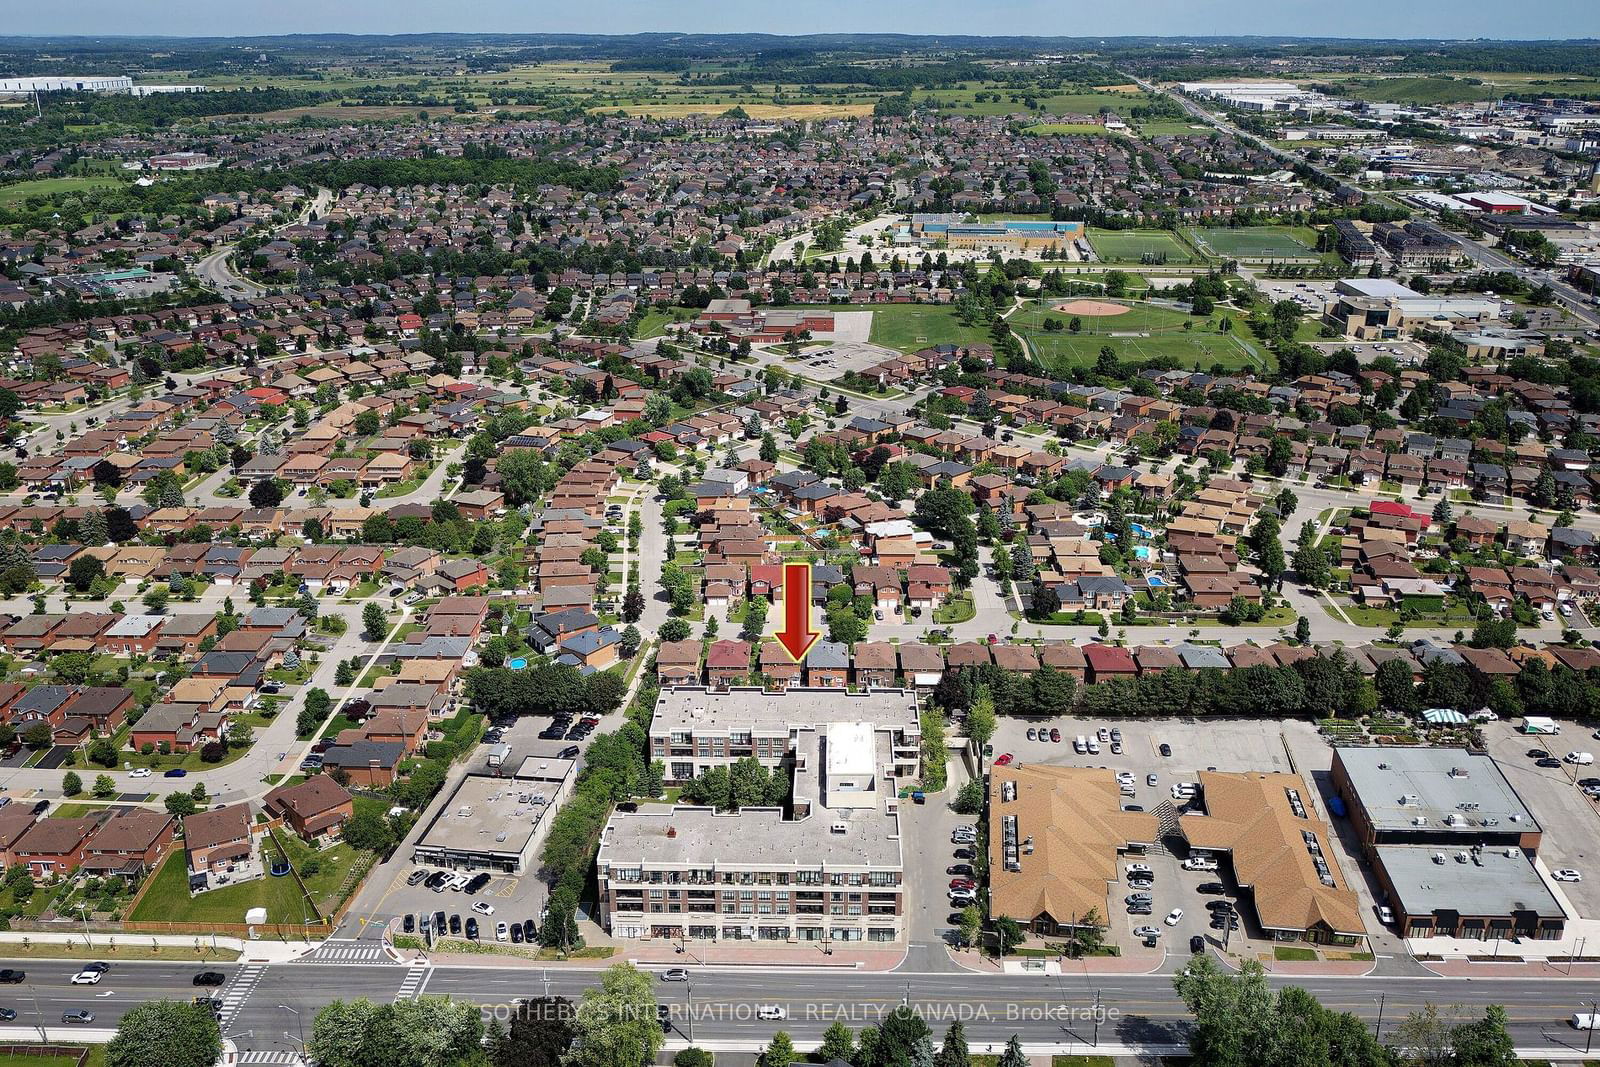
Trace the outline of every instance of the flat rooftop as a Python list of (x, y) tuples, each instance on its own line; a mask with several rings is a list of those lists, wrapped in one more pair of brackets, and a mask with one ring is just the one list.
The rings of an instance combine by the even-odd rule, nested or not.
[(722, 693), (699, 687), (676, 687), (660, 692), (650, 730), (653, 735), (682, 731), (703, 734), (746, 732), (788, 735), (792, 730), (840, 722), (867, 723), (877, 730), (902, 729), (918, 734), (917, 698), (911, 691), (899, 689), (876, 689), (854, 694), (835, 688), (792, 688), (782, 692), (768, 692), (755, 688), (734, 688)]
[[(420, 849), (498, 854), (521, 858), (536, 833), (543, 818), (556, 807), (558, 779), (531, 781), (480, 775), (466, 775), (414, 847)], [(550, 764), (564, 763), (567, 772), (571, 773), (572, 761), (548, 760)]]
[(1539, 824), (1489, 755), (1458, 748), (1337, 747), (1335, 753), (1375, 830), (1454, 831), (1468, 837), (1492, 829), (1496, 833), (1540, 831)]
[[(1501, 916), (1528, 911), (1543, 917), (1563, 916), (1565, 912), (1522, 849), (1494, 847), (1477, 850), (1476, 860), (1458, 861), (1456, 851), (1419, 846), (1377, 846), (1377, 856), (1406, 913), (1414, 915), (1453, 911), (1464, 916)], [(1444, 863), (1434, 862), (1437, 855), (1444, 855)]]
[[(657, 868), (665, 866), (739, 871), (784, 868), (844, 870), (855, 869), (900, 870), (903, 864), (898, 816), (871, 809), (828, 809), (799, 821), (785, 820), (779, 808), (745, 808), (736, 813), (717, 813), (712, 808), (679, 806), (613, 814), (603, 832), (597, 861), (601, 866)], [(834, 824), (844, 824), (845, 833), (833, 833)]]

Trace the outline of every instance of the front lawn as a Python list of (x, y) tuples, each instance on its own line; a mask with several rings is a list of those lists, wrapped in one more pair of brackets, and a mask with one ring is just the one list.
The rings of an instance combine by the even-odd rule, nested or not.
[(1314, 961), (1318, 959), (1317, 951), (1308, 948), (1276, 946), (1274, 950), (1275, 959), (1281, 961)]
[(940, 624), (954, 624), (968, 621), (975, 617), (976, 611), (972, 594), (967, 592), (954, 595), (943, 604), (933, 610), (932, 617), (934, 622)]

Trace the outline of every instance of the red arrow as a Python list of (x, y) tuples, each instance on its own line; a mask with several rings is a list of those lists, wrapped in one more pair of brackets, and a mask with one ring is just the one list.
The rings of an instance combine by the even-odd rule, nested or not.
[(812, 572), (809, 562), (785, 562), (783, 572), (783, 587), (785, 618), (784, 628), (776, 634), (777, 639), (796, 663), (802, 662), (809, 650), (822, 634), (811, 627)]

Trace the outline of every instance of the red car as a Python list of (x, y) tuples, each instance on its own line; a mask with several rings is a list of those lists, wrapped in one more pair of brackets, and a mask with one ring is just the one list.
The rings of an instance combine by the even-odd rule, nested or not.
[(958, 889), (976, 889), (976, 883), (970, 879), (958, 878), (950, 880), (949, 888), (953, 890)]
[(1013, 760), (1013, 754), (1009, 753), (1003, 753), (995, 759), (994, 763), (998, 766), (1008, 766)]

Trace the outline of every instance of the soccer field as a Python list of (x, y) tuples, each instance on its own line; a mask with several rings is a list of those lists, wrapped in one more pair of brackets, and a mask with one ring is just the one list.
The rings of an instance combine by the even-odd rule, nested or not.
[(1070, 372), (1073, 368), (1094, 366), (1103, 347), (1110, 347), (1120, 362), (1144, 363), (1157, 358), (1170, 358), (1186, 369), (1198, 368), (1205, 371), (1217, 364), (1228, 370), (1247, 369), (1262, 372), (1271, 368), (1268, 356), (1255, 354), (1233, 335), (1194, 331), (1152, 333), (1146, 336), (1114, 336), (1107, 334), (1079, 334), (1032, 332), (1027, 336), (1041, 359), (1058, 372)]
[(1087, 238), (1102, 262), (1143, 264), (1145, 255), (1152, 256), (1151, 262), (1159, 262), (1162, 255), (1169, 264), (1187, 264), (1195, 261), (1193, 253), (1171, 233), (1161, 230), (1139, 230), (1117, 231), (1091, 228)]
[(1237, 259), (1263, 260), (1316, 259), (1318, 254), (1288, 227), (1251, 227), (1247, 228), (1207, 228), (1197, 231), (1198, 243), (1220, 256)]

